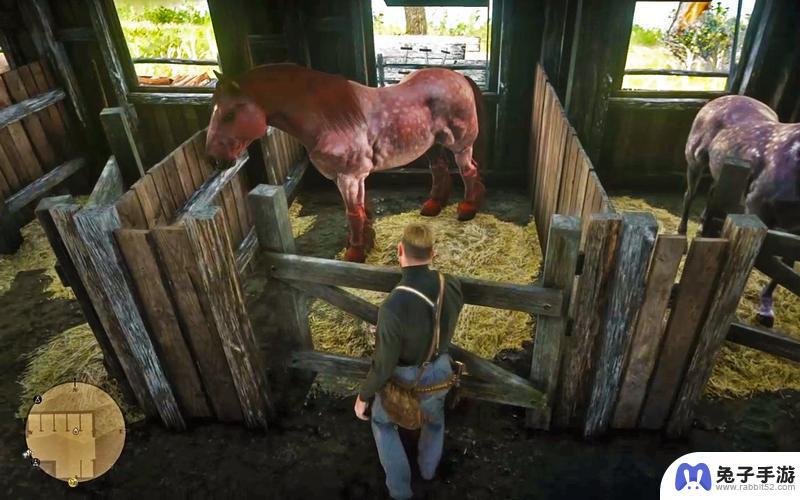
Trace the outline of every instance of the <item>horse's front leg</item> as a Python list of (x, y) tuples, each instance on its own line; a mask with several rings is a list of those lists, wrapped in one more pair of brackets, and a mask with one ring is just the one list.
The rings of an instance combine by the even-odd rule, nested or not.
[(365, 191), (364, 182), (367, 175), (339, 174), (336, 179), (336, 183), (344, 201), (347, 215), (349, 231), (345, 260), (352, 262), (364, 262), (367, 254), (371, 248), (374, 240), (365, 202)]
[(772, 328), (774, 324), (773, 294), (778, 283), (772, 278), (763, 289), (760, 295), (760, 305), (756, 317), (756, 321), (765, 327)]
[(438, 215), (449, 200), (452, 187), (452, 181), (449, 171), (449, 164), (446, 152), (442, 147), (437, 145), (432, 148), (428, 153), (428, 157), (431, 162), (432, 186), (429, 199), (424, 202), (421, 211), (421, 215), (426, 216), (434, 216)]
[(700, 181), (702, 177), (703, 165), (692, 163), (690, 162), (687, 167), (687, 189), (684, 196), (683, 205), (683, 210), (679, 226), (677, 230), (678, 234), (685, 235), (687, 231), (688, 222), (691, 206), (693, 201), (696, 196)]
[(485, 192), (485, 188), (480, 178), (476, 163), (472, 157), (473, 146), (470, 146), (459, 152), (454, 152), (455, 156), (455, 160), (459, 168), (465, 189), (464, 201), (460, 202), (457, 208), (458, 220), (464, 221), (473, 219), (482, 205)]

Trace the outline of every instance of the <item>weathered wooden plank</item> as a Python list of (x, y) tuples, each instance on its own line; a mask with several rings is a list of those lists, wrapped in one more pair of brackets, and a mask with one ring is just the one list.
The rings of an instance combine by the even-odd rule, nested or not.
[[(542, 316), (537, 319), (532, 356), (530, 378), (536, 386), (544, 388), (549, 405), (540, 412), (530, 411), (527, 415), (527, 425), (537, 429), (549, 429), (561, 374), (562, 356), (569, 319), (565, 314), (560, 316)], [(567, 300), (571, 295), (578, 259), (580, 240), (580, 220), (576, 217), (564, 216), (555, 214), (552, 218), (543, 268), (542, 285), (551, 288), (560, 288)]]
[[(53, 103), (55, 105), (49, 105), (39, 114), (43, 116), (43, 123), (49, 140), (55, 149), (61, 160), (67, 157), (70, 153), (70, 149), (67, 144), (67, 133), (65, 117), (61, 114), (64, 107), (63, 98)], [(54, 89), (49, 85), (40, 61), (36, 61), (26, 66), (23, 74), (29, 73), (32, 80), (32, 87), (37, 95), (48, 94), (53, 91), (60, 91), (65, 98), (66, 94), (62, 89)]]
[(583, 239), (583, 248), (584, 258), (582, 271), (578, 282), (573, 301), (573, 323), (571, 341), (571, 346), (565, 350), (564, 371), (562, 386), (555, 410), (556, 414), (555, 422), (560, 428), (579, 424), (584, 415), (592, 385), (592, 378), (596, 368), (598, 348), (604, 322), (604, 311), (607, 300), (606, 289), (613, 273), (616, 262), (618, 240), (622, 220), (621, 216), (614, 214), (599, 214), (591, 217)]
[[(539, 391), (532, 387), (528, 381), (522, 379), (526, 385), (519, 386), (481, 380), (476, 378), (467, 369), (468, 373), (462, 376), (460, 388), (461, 394), (465, 397), (527, 408), (534, 408), (539, 409), (544, 403), (544, 399)], [(314, 351), (294, 351), (288, 363), (289, 367), (309, 370), (354, 379), (363, 379), (369, 370), (370, 360), (366, 358), (355, 358)]]
[(193, 138), (190, 138), (181, 146), (192, 180), (193, 191), (197, 190), (205, 181), (204, 174), (201, 168), (192, 142)]
[(246, 152), (236, 160), (233, 166), (220, 172), (215, 176), (210, 177), (186, 202), (180, 209), (176, 215), (179, 221), (187, 213), (195, 208), (208, 206), (216, 199), (217, 199), (222, 191), (240, 171), (247, 161), (249, 157)]
[(87, 125), (89, 115), (79, 85), (68, 56), (62, 44), (57, 40), (53, 31), (53, 20), (48, 0), (33, 0), (26, 5), (21, 6), (24, 14), (31, 20), (36, 19), (38, 23), (38, 31), (40, 31), (41, 40), (48, 52), (56, 70), (60, 74), (76, 114), (83, 127)]
[(182, 183), (176, 168), (174, 157), (171, 155), (165, 158), (160, 164), (163, 171), (171, 192), (173, 202), (176, 208), (176, 211), (185, 204), (188, 198), (184, 192)]
[(95, 32), (97, 39), (97, 44), (104, 60), (107, 74), (116, 98), (116, 102), (125, 108), (129, 108), (128, 99), (129, 90), (128, 85), (123, 67), (123, 61), (119, 54), (107, 19), (102, 0), (87, 0), (88, 14)]
[(174, 167), (180, 180), (183, 196), (186, 199), (192, 196), (195, 190), (194, 183), (191, 172), (182, 148), (178, 147), (171, 155), (174, 162)]
[[(248, 202), (253, 219), (260, 248), (281, 255), (294, 254), (296, 250), (288, 210), (288, 205), (283, 188), (279, 186), (270, 186), (262, 184), (253, 189), (248, 196)], [(301, 349), (313, 348), (313, 344), (308, 323), (308, 302), (303, 295), (286, 287), (285, 301), (280, 314), (276, 316), (281, 328), (288, 328), (289, 332), (294, 333), (294, 345)]]
[(121, 222), (114, 206), (84, 209), (74, 216), (75, 229), (85, 245), (89, 259), (97, 271), (98, 284), (106, 295), (111, 306), (111, 312), (135, 362), (135, 367), (141, 374), (147, 389), (163, 422), (169, 427), (179, 429), (185, 428), (185, 422), (179, 408), (170, 383), (167, 378), (141, 316), (128, 278), (120, 260), (118, 250), (114, 242), (112, 232), (121, 227)]
[(655, 217), (648, 212), (623, 213), (622, 226), (615, 269), (609, 285), (610, 294), (606, 311), (604, 332), (601, 342), (598, 366), (583, 432), (586, 437), (596, 436), (606, 431), (610, 424), (622, 379), (622, 374), (635, 325), (635, 319), (644, 299), (646, 270), (654, 246), (658, 226)]
[(167, 217), (164, 213), (154, 179), (153, 175), (147, 174), (134, 184), (131, 189), (135, 191), (144, 215), (148, 228), (153, 228), (162, 223), (167, 223)]
[(10, 213), (14, 213), (45, 195), (51, 190), (59, 185), (86, 165), (87, 162), (85, 158), (79, 158), (69, 161), (51, 170), (21, 190), (6, 199), (6, 206)]
[(124, 193), (125, 189), (123, 181), (119, 167), (114, 156), (111, 156), (107, 161), (91, 193), (87, 202), (87, 206), (100, 206), (115, 203), (118, 198)]
[(795, 270), (793, 266), (787, 264), (784, 259), (778, 256), (770, 256), (762, 254), (758, 256), (756, 263), (756, 268), (766, 275), (773, 279), (779, 284), (796, 295), (800, 295), (800, 274)]
[(4, 127), (12, 123), (15, 123), (38, 112), (46, 109), (51, 105), (64, 99), (66, 95), (64, 91), (60, 89), (55, 89), (23, 100), (15, 104), (11, 104), (0, 109), (0, 127)]
[(117, 160), (126, 186), (130, 186), (140, 178), (146, 175), (134, 132), (134, 127), (128, 114), (123, 107), (103, 108), (100, 114), (100, 118), (106, 138), (113, 154)]
[[(4, 138), (3, 146), (10, 160), (19, 179), (24, 183), (32, 182), (37, 178), (42, 175), (43, 171), (39, 158), (35, 152), (34, 146), (28, 136), (24, 126), (25, 122), (13, 122), (1, 130), (9, 132)], [(0, 78), (0, 107), (11, 106), (12, 100), (5, 83)]]
[(266, 427), (268, 417), (273, 410), (268, 390), (266, 376), (256, 344), (245, 303), (235, 264), (233, 249), (224, 228), (222, 211), (217, 206), (194, 209), (185, 220), (187, 231), (191, 246), (198, 261), (202, 285), (210, 306), (211, 318), (214, 322), (226, 356), (241, 405), (245, 423), (251, 427)]
[(210, 410), (190, 351), (183, 337), (171, 299), (162, 280), (160, 269), (154, 253), (147, 239), (148, 231), (133, 229), (117, 229), (114, 234), (127, 268), (131, 276), (139, 301), (143, 308), (154, 342), (158, 346), (164, 368), (175, 390), (177, 399), (188, 417), (210, 417)]
[[(139, 405), (147, 415), (156, 415), (156, 409), (144, 375), (122, 331), (123, 327), (114, 311), (112, 301), (101, 281), (100, 275), (101, 271), (96, 267), (90, 256), (90, 250), (77, 231), (74, 216), (80, 209), (79, 205), (69, 204), (55, 204), (47, 210), (58, 235), (51, 241), (61, 241), (76, 271), (76, 276), (67, 276), (71, 285), (76, 291), (79, 282), (84, 287), (108, 341), (107, 345), (97, 337), (100, 344), (107, 354), (110, 345), (116, 357), (106, 355), (106, 359), (117, 359), (134, 396)], [(94, 329), (96, 337), (99, 331)]]
[(663, 338), (662, 346), (651, 378), (645, 400), (641, 410), (639, 426), (648, 429), (661, 429), (665, 423), (685, 369), (696, 335), (709, 303), (727, 243), (723, 239), (694, 238), (686, 259), (671, 312)]
[(243, 237), (242, 229), (239, 223), (236, 203), (232, 189), (232, 178), (222, 189), (216, 201), (218, 206), (222, 209), (223, 215), (226, 222), (226, 227), (229, 232), (232, 245), (235, 249), (240, 244)]
[[(399, 282), (401, 275), (400, 268), (368, 265), (303, 256), (281, 254), (267, 251), (265, 255), (266, 262), (271, 268), (271, 274), (277, 278), (307, 281), (323, 284), (388, 292)], [(556, 316), (562, 314), (564, 303), (563, 292), (560, 290), (530, 285), (503, 283), (460, 276), (464, 298), (467, 303), (499, 308), (517, 310), (543, 315)], [(254, 210), (257, 226), (258, 220)]]
[[(0, 170), (7, 186), (7, 193), (15, 192), (22, 184), (22, 181), (19, 177), (15, 169), (15, 163), (11, 163), (16, 160), (18, 154), (13, 146), (13, 141), (11, 140), (10, 133), (7, 129), (0, 129)], [(7, 148), (10, 149), (11, 154), (7, 154)]]
[(229, 366), (213, 322), (206, 318), (205, 300), (198, 296), (199, 291), (194, 284), (200, 282), (198, 263), (193, 254), (185, 227), (181, 226), (157, 227), (150, 232), (149, 237), (157, 250), (158, 260), (164, 273), (170, 294), (174, 301), (177, 318), (182, 330), (187, 333), (186, 339), (189, 344), (211, 407), (217, 419), (226, 422), (238, 422), (242, 420), (242, 413)]
[(800, 259), (800, 236), (776, 230), (769, 230), (761, 249), (759, 257), (776, 255), (796, 261)]
[[(55, 106), (49, 106), (46, 108), (33, 113), (39, 120), (49, 147), (54, 152), (54, 162), (62, 162), (64, 159), (63, 140), (59, 140), (64, 136), (65, 129), (56, 127), (52, 113), (58, 114)], [(16, 72), (21, 80), (24, 92), (19, 95), (26, 96), (25, 100), (40, 97), (40, 95), (52, 90), (46, 87), (40, 89), (31, 71), (30, 64), (16, 69)]]
[(765, 352), (775, 356), (780, 356), (796, 362), (800, 362), (800, 340), (787, 334), (777, 331), (746, 324), (733, 322), (730, 327), (725, 340), (732, 342)]
[[(70, 195), (61, 196), (46, 198), (39, 202), (35, 210), (36, 217), (49, 242), (51, 248), (56, 257), (63, 278), (74, 294), (85, 318), (90, 327), (103, 355), (103, 363), (110, 377), (116, 381), (123, 395), (131, 403), (135, 402), (132, 390), (117, 354), (100, 319), (87, 290), (52, 217), (50, 211), (61, 207), (69, 213), (73, 213), (77, 208)], [(146, 411), (148, 407), (142, 407)]]
[(681, 235), (659, 235), (656, 241), (655, 248), (647, 275), (647, 282), (644, 299), (638, 315), (623, 379), (612, 424), (613, 428), (624, 428), (628, 429), (636, 427), (640, 411), (645, 397), (648, 384), (658, 356), (665, 327), (664, 321), (670, 296), (681, 259), (686, 248), (686, 237)]
[(244, 178), (244, 172), (242, 169), (238, 175), (234, 176), (230, 183), (235, 204), (237, 220), (242, 234), (242, 239), (244, 239), (253, 227), (248, 208), (246, 184)]
[(199, 131), (193, 138), (193, 144), (195, 151), (204, 179), (209, 179), (213, 174), (216, 169), (215, 165), (213, 165), (206, 151), (205, 146), (206, 135), (205, 131)]
[(168, 152), (172, 151), (177, 146), (177, 142), (175, 138), (168, 118), (166, 109), (162, 107), (157, 106), (152, 109), (163, 151)]
[(161, 212), (165, 221), (170, 221), (175, 217), (177, 209), (174, 201), (174, 197), (164, 169), (162, 163), (152, 168), (148, 171), (148, 176), (152, 178), (158, 197), (161, 207)]
[(704, 324), (698, 336), (698, 340), (667, 425), (667, 433), (673, 436), (683, 434), (691, 425), (694, 408), (700, 397), (713, 369), (714, 363), (733, 319), (737, 306), (762, 243), (768, 230), (756, 215), (728, 215), (721, 236), (729, 241), (727, 255), (718, 279), (717, 287)]
[(236, 266), (240, 276), (244, 276), (248, 271), (258, 249), (258, 241), (255, 233), (255, 229), (251, 227), (251, 229), (242, 241), (236, 252)]
[(147, 105), (177, 105), (184, 106), (188, 105), (195, 106), (210, 106), (212, 103), (212, 95), (209, 93), (180, 93), (132, 92), (128, 94), (129, 101), (134, 104)]

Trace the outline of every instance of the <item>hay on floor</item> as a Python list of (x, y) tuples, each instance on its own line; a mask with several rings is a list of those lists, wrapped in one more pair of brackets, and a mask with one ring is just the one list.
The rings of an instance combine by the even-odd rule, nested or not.
[(24, 418), (28, 415), (35, 396), (42, 394), (54, 386), (74, 381), (83, 382), (97, 386), (106, 391), (120, 406), (127, 422), (131, 423), (142, 419), (143, 415), (137, 407), (129, 405), (123, 399), (116, 381), (109, 377), (103, 363), (102, 353), (91, 330), (87, 324), (82, 324), (65, 331), (55, 336), (48, 342), (27, 355), (28, 365), (18, 381), (22, 387), (21, 402), (17, 412), (17, 417)]
[[(532, 283), (539, 272), (541, 261), (541, 254), (533, 223), (525, 227), (501, 220), (490, 214), (479, 214), (473, 221), (457, 222), (454, 206), (449, 206), (436, 218), (423, 217), (416, 211), (381, 217), (375, 221), (376, 243), (367, 260), (368, 264), (397, 266), (396, 246), (407, 223), (423, 221), (433, 227), (437, 238), (434, 267), (448, 273), (504, 282)], [(469, 305), (461, 313), (454, 339), (455, 343), (484, 357), (491, 358), (504, 349), (520, 349), (523, 342), (532, 338), (533, 317), (526, 313)], [(366, 323), (317, 299), (312, 305), (309, 320), (316, 349), (357, 357), (370, 355), (374, 348), (374, 330)], [(300, 217), (293, 210), (295, 235), (299, 236), (311, 226), (307, 217)], [(376, 304), (382, 301), (386, 294), (359, 290), (350, 291)]]
[[(750, 396), (756, 393), (789, 389), (800, 390), (800, 364), (726, 341), (716, 362), (712, 376), (706, 388), (706, 393), (713, 396), (738, 398)], [(671, 200), (664, 200), (654, 197), (653, 203), (636, 196), (613, 196), (612, 202), (618, 211), (651, 211), (659, 221), (659, 233), (675, 234), (679, 221), (676, 209), (680, 206), (679, 197), (675, 197)], [(775, 329), (800, 338), (800, 298), (779, 286), (774, 295), (774, 304), (776, 316)], [(738, 321), (754, 325), (761, 290), (768, 281), (767, 277), (755, 270), (750, 277), (737, 311)], [(699, 233), (698, 219), (694, 216), (689, 223), (687, 234), (691, 237)], [(701, 209), (704, 203), (695, 202), (695, 209)]]

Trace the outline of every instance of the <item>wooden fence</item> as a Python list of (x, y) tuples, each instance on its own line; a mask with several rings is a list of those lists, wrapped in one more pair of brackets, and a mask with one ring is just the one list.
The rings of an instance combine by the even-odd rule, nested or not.
[(585, 224), (591, 214), (613, 212), (613, 208), (603, 187), (560, 102), (541, 65), (537, 65), (532, 114), (529, 159), (529, 191), (532, 201), (532, 211), (537, 223), (538, 235), (543, 248), (547, 246), (550, 220), (553, 214), (572, 215), (580, 217)]
[(9, 253), (16, 251), (21, 242), (19, 227), (24, 221), (19, 219), (20, 212), (42, 196), (59, 185), (87, 164), (86, 158), (75, 156), (74, 146), (68, 133), (69, 117), (62, 102), (67, 95), (57, 87), (47, 66), (37, 61), (0, 75), (0, 159), (0, 252)]
[[(255, 344), (252, 326), (245, 307), (240, 275), (246, 270), (255, 249), (255, 230), (246, 197), (250, 187), (243, 167), (248, 156), (241, 156), (230, 169), (217, 170), (205, 154), (205, 131), (198, 131), (122, 193), (119, 172), (110, 161), (85, 208), (81, 208), (66, 197), (44, 199), (36, 213), (57, 256), (66, 281), (72, 287), (102, 349), (111, 375), (122, 382), (147, 415), (157, 416), (170, 428), (183, 429), (188, 418), (215, 418), (222, 421), (242, 421), (250, 427), (265, 426), (273, 405), (267, 393), (266, 373)], [(304, 163), (290, 147), (283, 147), (269, 160), (285, 166), (295, 160), (294, 170)]]

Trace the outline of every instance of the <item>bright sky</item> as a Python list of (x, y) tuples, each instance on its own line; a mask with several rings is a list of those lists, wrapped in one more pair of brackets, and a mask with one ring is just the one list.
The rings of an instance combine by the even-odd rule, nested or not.
[[(638, 1), (636, 5), (634, 16), (634, 23), (646, 28), (658, 28), (664, 30), (668, 28), (672, 20), (671, 14), (677, 7), (680, 2), (676, 1)], [(718, 0), (721, 4), (729, 9), (729, 14), (731, 17), (735, 16), (738, 3), (738, 0)], [(743, 18), (752, 12), (756, 0), (744, 0), (742, 6), (742, 16)]]

